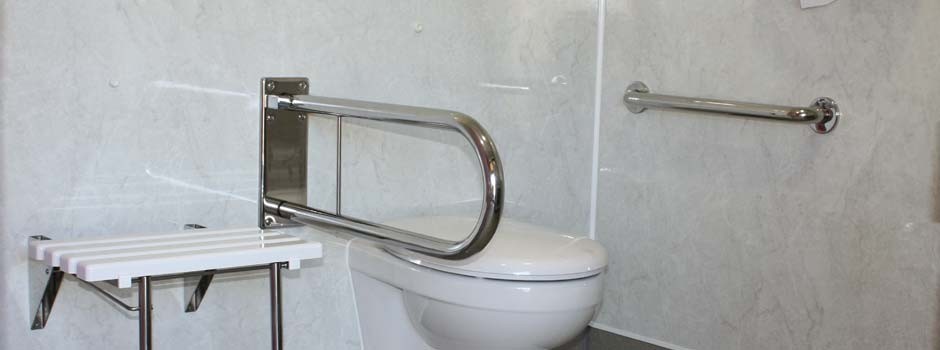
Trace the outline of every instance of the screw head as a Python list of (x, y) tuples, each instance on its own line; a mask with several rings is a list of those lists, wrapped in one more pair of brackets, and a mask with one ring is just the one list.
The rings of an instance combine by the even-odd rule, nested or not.
[(305, 121), (307, 119), (307, 115), (305, 114), (298, 114), (297, 119), (300, 121)]
[(264, 221), (265, 225), (268, 226), (272, 225), (276, 222), (275, 221), (272, 217), (268, 216), (270, 217), (266, 217)]
[(299, 88), (302, 89), (302, 90), (307, 88), (307, 83), (305, 82), (299, 82), (298, 85)]
[(266, 121), (270, 122), (275, 120), (275, 116), (272, 114), (270, 114), (266, 116)]
[(272, 81), (270, 81), (266, 83), (266, 90), (269, 92), (273, 91), (276, 87), (276, 83)]

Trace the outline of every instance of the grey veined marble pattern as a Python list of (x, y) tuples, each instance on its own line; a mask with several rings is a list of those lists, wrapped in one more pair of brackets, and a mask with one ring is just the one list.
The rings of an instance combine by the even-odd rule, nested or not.
[[(796, 1), (683, 1), (630, 0), (608, 2), (607, 16), (600, 168), (598, 237), (610, 251), (609, 281), (599, 323), (693, 349), (936, 349), (940, 344), (940, 72), (940, 2), (929, 0), (896, 1), (844, 0), (823, 8), (801, 11)], [(845, 114), (841, 127), (829, 136), (814, 135), (807, 127), (662, 111), (630, 115), (620, 101), (625, 86), (632, 80), (644, 80), (655, 92), (802, 105), (823, 94), (838, 100)]]
[[(508, 216), (581, 233), (588, 227), (596, 21), (595, 1), (408, 1), (108, 1), (92, 2), (4, 1), (0, 13), (0, 239), (0, 349), (123, 348), (135, 343), (135, 322), (96, 296), (68, 282), (45, 331), (28, 332), (25, 238), (38, 232), (57, 238), (177, 229), (188, 222), (217, 227), (255, 225), (257, 182), (257, 83), (262, 76), (309, 76), (313, 94), (459, 110), (480, 119), (499, 144), (506, 167)], [(350, 126), (346, 152), (346, 211), (375, 219), (432, 211), (447, 205), (472, 205), (476, 189), (463, 164), (463, 151), (436, 135)], [(160, 348), (262, 348), (267, 338), (267, 304), (255, 301), (265, 292), (263, 279), (237, 279), (214, 286), (198, 314), (182, 314), (182, 294), (177, 285), (156, 289), (155, 339)], [(288, 347), (317, 349), (353, 349), (359, 346), (341, 241), (328, 243), (324, 262), (288, 279), (286, 295)], [(329, 203), (328, 178), (313, 188), (316, 203)], [(317, 130), (323, 143), (331, 131)], [(414, 171), (426, 163), (433, 167), (427, 172)], [(329, 152), (313, 159), (329, 162)]]

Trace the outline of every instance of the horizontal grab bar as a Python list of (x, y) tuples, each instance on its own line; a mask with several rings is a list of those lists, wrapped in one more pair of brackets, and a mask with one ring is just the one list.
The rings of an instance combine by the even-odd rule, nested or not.
[(831, 99), (827, 97), (819, 97), (809, 107), (793, 107), (704, 98), (694, 98), (650, 93), (648, 88), (643, 82), (633, 82), (629, 86), (624, 96), (624, 102), (632, 113), (641, 113), (648, 108), (660, 108), (719, 113), (749, 117), (763, 118), (787, 122), (810, 124), (815, 132), (825, 135), (835, 129), (841, 115), (838, 105)]
[(501, 161), (492, 137), (476, 120), (462, 113), (445, 110), (304, 95), (267, 95), (266, 108), (286, 110), (297, 112), (333, 115), (342, 118), (353, 118), (396, 123), (422, 127), (441, 128), (459, 133), (472, 145), (482, 170), (484, 189), (483, 205), (473, 233), (461, 241), (449, 241), (364, 220), (326, 212), (318, 209), (269, 197), (262, 199), (265, 212), (307, 224), (336, 229), (389, 245), (406, 248), (446, 259), (464, 259), (484, 249), (496, 232), (503, 208), (504, 182)]

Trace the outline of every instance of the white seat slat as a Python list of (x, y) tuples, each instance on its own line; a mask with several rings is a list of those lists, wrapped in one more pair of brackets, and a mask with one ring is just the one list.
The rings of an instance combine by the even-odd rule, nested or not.
[[(208, 242), (200, 244), (177, 244), (126, 249), (115, 249), (104, 251), (95, 251), (62, 255), (60, 268), (67, 273), (76, 273), (78, 263), (93, 263), (97, 260), (114, 259), (122, 258), (126, 260), (143, 259), (154, 255), (196, 252), (221, 248), (253, 248), (261, 245), (261, 241), (257, 236), (252, 239), (243, 238), (232, 240)], [(264, 236), (264, 242), (269, 243), (302, 241), (298, 238), (278, 233)]]
[(168, 275), (207, 270), (232, 268), (283, 262), (288, 262), (289, 268), (298, 268), (300, 260), (322, 258), (322, 245), (317, 242), (310, 242), (273, 230), (262, 231), (256, 228), (244, 229), (216, 230), (196, 230), (177, 233), (125, 236), (56, 241), (52, 240), (30, 242), (30, 256), (35, 260), (41, 260), (54, 267), (59, 267), (65, 272), (87, 281), (118, 280), (119, 287), (129, 287), (131, 279), (144, 276)]
[(130, 234), (117, 236), (99, 237), (92, 237), (63, 240), (35, 240), (30, 242), (30, 258), (37, 260), (42, 259), (46, 249), (53, 248), (58, 248), (66, 246), (74, 247), (85, 246), (96, 246), (106, 244), (115, 244), (139, 242), (148, 240), (183, 239), (202, 236), (222, 235), (236, 233), (247, 233), (251, 232), (258, 233), (262, 230), (255, 228), (245, 229), (244, 227), (239, 229), (230, 229), (210, 230), (206, 229), (165, 233)]
[(60, 266), (61, 258), (66, 255), (82, 253), (89, 253), (93, 254), (97, 252), (103, 253), (117, 250), (122, 251), (140, 249), (158, 249), (162, 247), (187, 244), (194, 245), (239, 239), (244, 239), (256, 241), (263, 238), (281, 233), (274, 231), (267, 232), (262, 234), (259, 230), (246, 232), (233, 232), (222, 234), (194, 234), (190, 237), (181, 237), (157, 239), (151, 238), (131, 241), (98, 243), (94, 244), (86, 243), (71, 245), (63, 244), (59, 246), (44, 249), (44, 260), (48, 265), (56, 267)]

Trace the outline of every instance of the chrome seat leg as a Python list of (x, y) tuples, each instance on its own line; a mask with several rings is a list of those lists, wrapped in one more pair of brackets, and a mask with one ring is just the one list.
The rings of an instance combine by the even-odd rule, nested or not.
[(139, 348), (142, 350), (152, 350), (152, 325), (151, 321), (152, 311), (151, 278), (152, 277), (146, 276), (138, 278), (138, 294), (139, 302), (138, 306), (139, 320)]
[(269, 265), (270, 281), (271, 322), (272, 337), (271, 338), (273, 350), (283, 350), (282, 318), (281, 297), (281, 271), (280, 273), (281, 263), (273, 263)]

